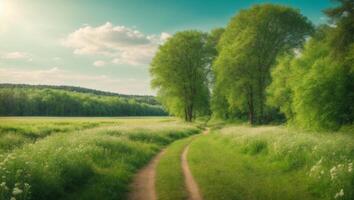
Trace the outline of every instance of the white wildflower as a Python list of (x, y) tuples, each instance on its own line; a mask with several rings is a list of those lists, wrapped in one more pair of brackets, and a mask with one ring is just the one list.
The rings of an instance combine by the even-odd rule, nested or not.
[(339, 193), (340, 196), (344, 196), (344, 190), (342, 188)]
[(23, 191), (20, 189), (16, 187), (13, 189), (13, 193), (12, 194), (16, 196), (17, 195), (22, 193)]
[(344, 190), (342, 189), (337, 193), (335, 194), (334, 198), (336, 199), (340, 197), (344, 196)]
[(0, 187), (6, 187), (6, 183), (4, 182), (3, 181), (0, 185)]
[(318, 165), (321, 164), (322, 164), (323, 158), (321, 158), (317, 163)]
[(331, 179), (332, 179), (336, 178), (337, 172), (336, 174), (337, 169), (335, 165), (334, 167), (330, 169), (330, 171)]
[(25, 189), (29, 189), (30, 188), (30, 184), (26, 183), (24, 183), (24, 187)]

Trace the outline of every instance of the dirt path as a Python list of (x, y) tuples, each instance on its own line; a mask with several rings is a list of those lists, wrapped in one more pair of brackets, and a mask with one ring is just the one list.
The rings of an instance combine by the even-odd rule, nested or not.
[[(182, 168), (185, 179), (186, 191), (187, 189), (188, 195), (188, 200), (201, 200), (203, 199), (199, 190), (199, 188), (193, 176), (188, 164), (187, 158), (189, 147), (191, 145), (187, 145), (184, 150), (181, 157), (182, 163)], [(201, 134), (207, 134), (209, 131), (209, 129), (207, 129)]]
[(128, 196), (128, 200), (156, 200), (157, 198), (156, 194), (155, 183), (156, 167), (160, 159), (161, 158), (165, 151), (163, 150), (156, 156), (153, 159), (148, 165), (138, 172), (134, 178), (132, 185), (131, 184), (132, 191)]
[[(156, 156), (151, 160), (149, 164), (139, 171), (135, 176), (131, 185), (131, 192), (128, 196), (128, 200), (156, 200), (157, 198), (155, 186), (156, 167), (160, 159), (164, 154), (165, 150), (163, 150)], [(183, 172), (185, 179), (186, 188), (189, 195), (189, 200), (202, 200), (199, 190), (198, 186), (195, 181), (189, 168), (187, 160), (187, 156), (189, 147), (189, 144), (183, 151), (181, 158), (181, 161)], [(207, 134), (209, 130), (207, 128), (202, 134)]]

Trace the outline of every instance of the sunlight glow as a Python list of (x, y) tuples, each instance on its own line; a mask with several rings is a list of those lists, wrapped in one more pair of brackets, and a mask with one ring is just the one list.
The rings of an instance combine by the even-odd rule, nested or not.
[(16, 3), (16, 1), (10, 0), (0, 0), (0, 21), (3, 22), (10, 22), (17, 21), (19, 17), (20, 12), (19, 11), (18, 7)]

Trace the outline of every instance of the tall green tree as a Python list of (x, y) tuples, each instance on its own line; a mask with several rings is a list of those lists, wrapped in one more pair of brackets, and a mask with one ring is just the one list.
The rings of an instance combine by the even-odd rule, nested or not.
[[(218, 45), (219, 55), (215, 61), (214, 68), (216, 79), (214, 94), (221, 100), (226, 100), (228, 106), (222, 110), (226, 110), (230, 113), (236, 113), (241, 116), (247, 115), (251, 124), (265, 122), (267, 117), (268, 109), (265, 105), (265, 90), (270, 82), (270, 69), (275, 63), (277, 56), (301, 46), (305, 39), (305, 37), (311, 33), (313, 29), (311, 24), (307, 18), (300, 14), (298, 10), (284, 6), (268, 4), (262, 5), (256, 5), (246, 10), (241, 10), (229, 23), (224, 32)], [(219, 106), (215, 109), (222, 109)], [(218, 110), (213, 111), (218, 113)]]
[(151, 64), (150, 72), (152, 77), (152, 87), (158, 89), (158, 98), (171, 114), (182, 117), (187, 121), (191, 121), (198, 115), (208, 114), (209, 110), (209, 98), (208, 77), (207, 79), (208, 69), (212, 58), (211, 53), (210, 46), (207, 41), (207, 34), (197, 31), (182, 31), (184, 32), (179, 32), (167, 40), (167, 42), (160, 47)]
[(331, 26), (324, 25), (319, 27), (313, 37), (306, 43), (305, 47), (298, 56), (286, 55), (280, 59), (272, 73), (272, 83), (268, 89), (269, 98), (268, 103), (275, 107), (279, 107), (281, 111), (285, 114), (290, 122), (304, 128), (311, 129), (317, 129), (337, 130), (343, 125), (352, 124), (354, 119), (354, 108), (353, 104), (354, 100), (354, 39), (353, 35), (354, 19), (354, 1), (344, 0), (340, 0), (340, 5), (336, 8), (325, 10), (330, 19)]

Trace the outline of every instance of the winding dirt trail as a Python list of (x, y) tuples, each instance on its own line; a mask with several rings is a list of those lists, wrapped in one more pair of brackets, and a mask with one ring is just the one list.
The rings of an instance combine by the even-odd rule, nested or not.
[(163, 149), (158, 155), (154, 157), (152, 161), (135, 175), (132, 185), (131, 184), (132, 191), (128, 196), (129, 200), (157, 200), (155, 185), (156, 168), (158, 163), (160, 159), (163, 155), (165, 151)]
[[(156, 200), (157, 198), (155, 185), (156, 169), (158, 162), (165, 152), (163, 149), (159, 154), (152, 159), (149, 164), (139, 171), (135, 176), (131, 185), (131, 191), (127, 198), (130, 200)], [(187, 156), (189, 148), (188, 144), (184, 149), (181, 158), (181, 163), (183, 172), (185, 179), (185, 183), (188, 194), (188, 200), (202, 200), (202, 197), (199, 191), (199, 187), (195, 181), (188, 165)], [(207, 134), (210, 129), (206, 129), (202, 134)]]

